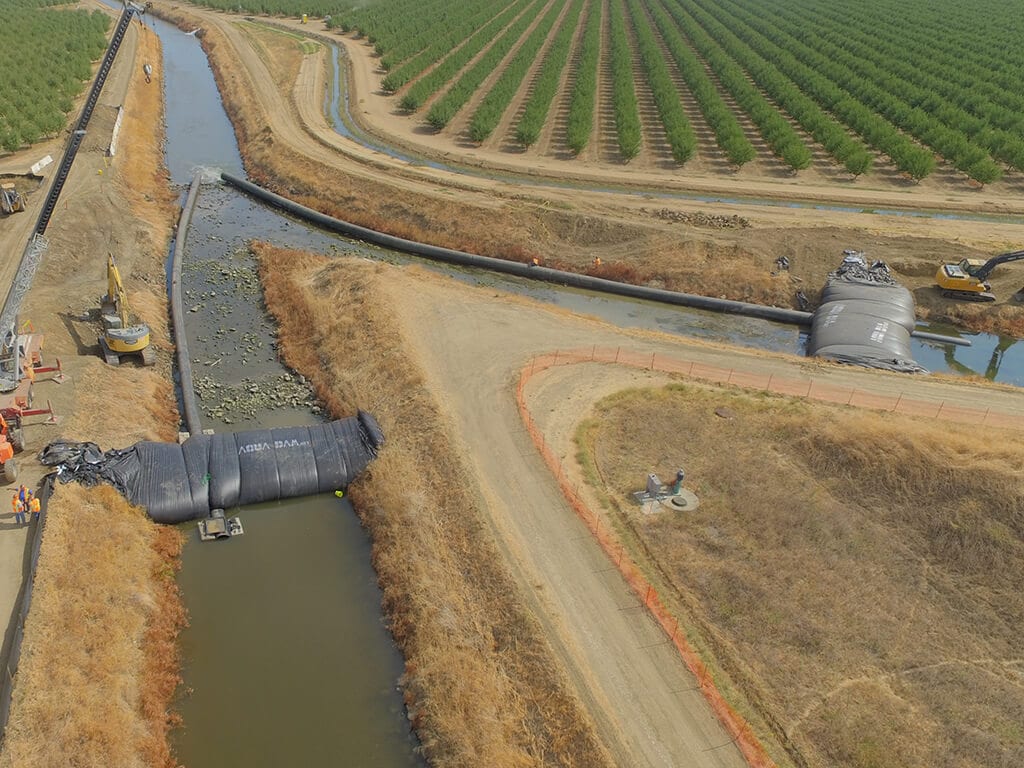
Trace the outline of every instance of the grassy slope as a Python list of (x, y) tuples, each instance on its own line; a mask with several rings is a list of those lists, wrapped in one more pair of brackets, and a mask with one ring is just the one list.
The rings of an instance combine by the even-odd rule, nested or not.
[[(702, 639), (810, 765), (854, 768), (1015, 765), (1024, 762), (1024, 642), (1019, 633), (1024, 619), (1024, 449), (1009, 435), (706, 389), (683, 386), (622, 393), (605, 401), (579, 432), (584, 458), (623, 526)], [(671, 478), (680, 464), (703, 502), (695, 513), (642, 517), (625, 498), (650, 470)], [(716, 406), (730, 407), (738, 416), (726, 420), (713, 414)]]
[(178, 656), (174, 638), (184, 619), (173, 574), (182, 539), (176, 530), (155, 525), (110, 487), (88, 489), (74, 485), (58, 487), (50, 504), (9, 724), (0, 765), (22, 768), (62, 766), (173, 766), (165, 735), (173, 721), (166, 708), (177, 683)]
[(580, 705), (569, 690), (534, 619), (523, 606), (488, 533), (464, 461), (447, 432), (446, 420), (421, 384), (421, 377), (390, 317), (382, 266), (351, 260), (336, 260), (257, 244), (267, 305), (278, 319), (283, 359), (313, 382), (319, 396), (334, 416), (350, 413), (357, 407), (371, 411), (379, 420), (388, 439), (380, 455), (352, 488), (352, 498), (374, 541), (373, 556), (391, 628), (407, 662), (403, 682), (409, 712), (431, 764), (447, 766), (609, 766)]

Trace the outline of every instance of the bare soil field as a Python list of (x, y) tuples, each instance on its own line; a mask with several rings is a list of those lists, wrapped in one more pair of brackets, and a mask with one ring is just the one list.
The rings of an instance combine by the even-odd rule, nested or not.
[[(204, 42), (238, 135), (250, 177), (313, 207), (354, 222), (402, 236), (497, 257), (526, 260), (535, 256), (552, 266), (685, 291), (794, 307), (798, 288), (814, 300), (826, 274), (837, 265), (845, 248), (864, 250), (871, 258), (886, 260), (915, 295), (921, 317), (946, 318), (972, 328), (1019, 334), (1024, 310), (1012, 297), (1024, 283), (1024, 275), (1011, 265), (996, 271), (992, 283), (999, 301), (989, 305), (963, 304), (942, 298), (932, 284), (939, 263), (1003, 252), (1020, 246), (1021, 224), (879, 215), (876, 209), (899, 208), (945, 211), (1022, 212), (1017, 188), (956, 189), (936, 182), (909, 186), (896, 182), (868, 187), (870, 180), (838, 183), (829, 177), (777, 178), (722, 174), (666, 174), (631, 163), (627, 168), (498, 151), (494, 157), (474, 147), (454, 149), (448, 137), (432, 137), (395, 109), (394, 101), (379, 92), (379, 73), (367, 43), (293, 20), (269, 19), (292, 34), (254, 33), (254, 23), (221, 13), (157, 2), (158, 12), (204, 30)], [(293, 34), (316, 34), (316, 40), (333, 40), (347, 50), (354, 118), (386, 144), (405, 146), (418, 156), (480, 167), (482, 172), (468, 174), (397, 159), (340, 136), (323, 114), (323, 91), (328, 75), (327, 49), (300, 43)], [(745, 198), (807, 201), (822, 207), (810, 208), (742, 204)], [(671, 196), (674, 190), (734, 200), (715, 205)], [(293, 85), (267, 89), (282, 66), (299, 74)], [(779, 255), (790, 259), (789, 274), (772, 274)], [(850, 207), (863, 213), (828, 210), (829, 206)]]

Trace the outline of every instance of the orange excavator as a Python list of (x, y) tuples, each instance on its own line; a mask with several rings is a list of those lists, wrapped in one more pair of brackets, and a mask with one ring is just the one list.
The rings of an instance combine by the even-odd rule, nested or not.
[(0, 466), (2, 470), (4, 479), (8, 484), (16, 481), (18, 473), (17, 465), (14, 458), (15, 454), (21, 452), (24, 447), (24, 441), (21, 422), (21, 415), (16, 409), (4, 408), (0, 410)]

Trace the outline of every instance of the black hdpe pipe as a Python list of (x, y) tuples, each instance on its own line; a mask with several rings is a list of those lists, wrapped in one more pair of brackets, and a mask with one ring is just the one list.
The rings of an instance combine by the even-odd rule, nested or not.
[(417, 242), (379, 232), (330, 217), (227, 173), (222, 173), (221, 177), (226, 182), (253, 196), (317, 225), (359, 240), (433, 260), (465, 266), (470, 266), (542, 281), (635, 298), (646, 299), (672, 304), (743, 315), (790, 324), (810, 325), (811, 313), (633, 285), (586, 275), (473, 254)]
[[(362, 241), (437, 261), (486, 269), (511, 275), (611, 294), (681, 306), (740, 315), (808, 327), (813, 313), (634, 285), (586, 275), (473, 254), (417, 242), (379, 232), (331, 217), (271, 192), (248, 181), (224, 172), (220, 177), (229, 184), (255, 197), (298, 217), (322, 227)], [(968, 340), (915, 331), (911, 335), (916, 337), (969, 346)]]
[(177, 229), (172, 259), (171, 288), (170, 292), (172, 320), (180, 379), (184, 420), (190, 434), (199, 434), (202, 429), (201, 419), (195, 396), (190, 356), (188, 350), (185, 328), (181, 284), (181, 272), (188, 229), (199, 189), (201, 185), (201, 172), (195, 172), (186, 201), (182, 209)]

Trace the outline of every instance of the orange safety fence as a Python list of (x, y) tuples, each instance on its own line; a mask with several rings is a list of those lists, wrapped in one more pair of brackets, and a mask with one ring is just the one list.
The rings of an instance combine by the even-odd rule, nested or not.
[(751, 768), (775, 768), (775, 763), (768, 755), (749, 725), (725, 700), (709, 676), (707, 668), (679, 630), (678, 620), (670, 614), (654, 587), (648, 582), (609, 528), (586, 504), (569, 481), (560, 461), (535, 423), (525, 402), (524, 389), (532, 376), (553, 366), (592, 362), (610, 363), (689, 376), (698, 379), (835, 403), (952, 420), (1024, 428), (1024, 418), (1008, 414), (967, 408), (945, 402), (919, 401), (900, 394), (895, 396), (824, 383), (812, 379), (796, 380), (758, 372), (740, 371), (659, 355), (593, 347), (588, 350), (559, 351), (535, 358), (521, 370), (516, 393), (517, 405), (525, 427), (557, 481), (565, 498), (580, 519), (584, 522), (640, 601), (662, 628), (699, 684), (700, 689), (717, 717), (732, 737)]
[[(525, 385), (533, 374), (545, 370), (553, 365), (592, 361), (596, 357), (560, 354), (536, 359), (521, 372), (516, 394), (517, 404), (526, 428), (547, 465), (554, 475), (565, 498), (576, 513), (594, 535), (598, 542), (642, 604), (662, 628), (699, 684), (700, 689), (717, 717), (734, 741), (751, 768), (775, 768), (775, 764), (767, 754), (747, 722), (729, 706), (709, 676), (707, 668), (679, 630), (678, 620), (671, 615), (654, 588), (646, 579), (614, 536), (612, 532), (586, 504), (571, 485), (558, 458), (546, 443), (543, 435), (536, 425), (525, 403), (524, 393)], [(628, 360), (618, 360), (622, 363), (629, 364)]]
[(992, 409), (970, 408), (951, 401), (935, 399), (929, 400), (900, 393), (892, 394), (833, 384), (811, 378), (795, 379), (769, 373), (722, 368), (709, 364), (675, 358), (663, 354), (630, 352), (621, 348), (595, 348), (559, 351), (534, 358), (527, 367), (530, 372), (552, 366), (588, 362), (614, 363), (642, 369), (685, 375), (700, 380), (832, 403), (985, 426), (1024, 429), (1024, 415), (1011, 414)]

